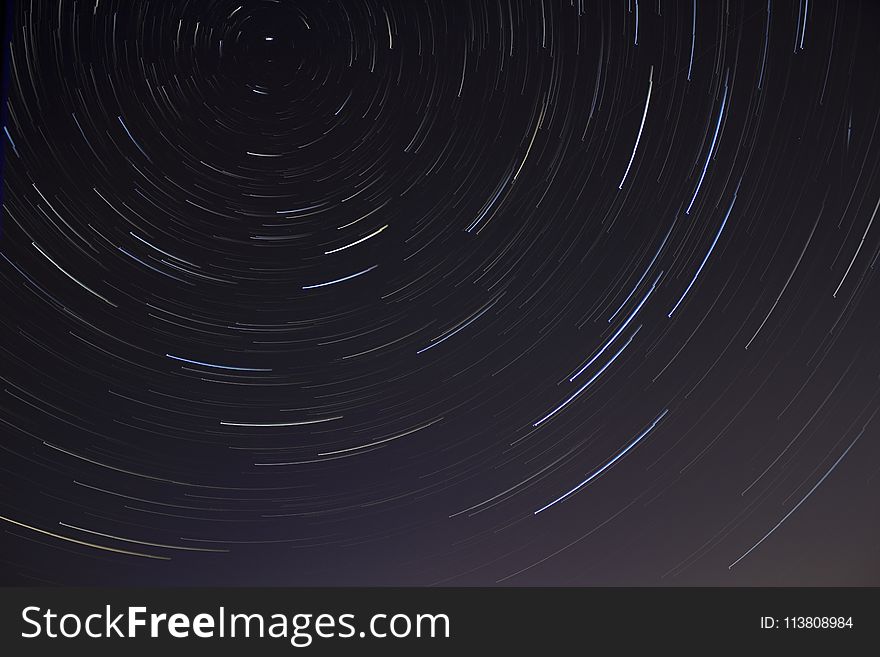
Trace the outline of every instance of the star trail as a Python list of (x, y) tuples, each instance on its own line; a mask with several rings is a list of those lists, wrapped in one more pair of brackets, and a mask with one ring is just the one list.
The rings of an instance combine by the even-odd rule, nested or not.
[(5, 584), (494, 585), (765, 585), (878, 583), (880, 464), (880, 223), (880, 7), (874, 2), (574, 0), (20, 0), (13, 13), (0, 252), (0, 523)]

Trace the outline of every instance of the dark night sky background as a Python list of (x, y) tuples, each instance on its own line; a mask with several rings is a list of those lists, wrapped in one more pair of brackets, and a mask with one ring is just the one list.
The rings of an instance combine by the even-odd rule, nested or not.
[(0, 267), (0, 570), (4, 584), (507, 585), (880, 585), (880, 284), (878, 280), (880, 172), (880, 4), (869, 2), (518, 1), (25, 0), (17, 3), (13, 22)]

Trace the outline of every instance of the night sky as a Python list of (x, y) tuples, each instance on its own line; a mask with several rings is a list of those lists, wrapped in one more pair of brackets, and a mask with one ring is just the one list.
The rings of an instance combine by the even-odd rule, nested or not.
[(880, 585), (880, 133), (880, 5), (872, 2), (484, 0), (20, 0), (14, 10), (0, 246), (0, 570), (3, 584), (408, 585)]

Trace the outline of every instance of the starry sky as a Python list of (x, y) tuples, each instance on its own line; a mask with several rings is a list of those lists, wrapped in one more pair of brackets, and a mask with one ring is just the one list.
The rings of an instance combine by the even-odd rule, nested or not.
[(14, 8), (0, 246), (0, 570), (3, 584), (242, 585), (880, 585), (880, 282), (876, 273), (880, 254), (880, 6), (872, 2), (586, 0), (20, 0)]

